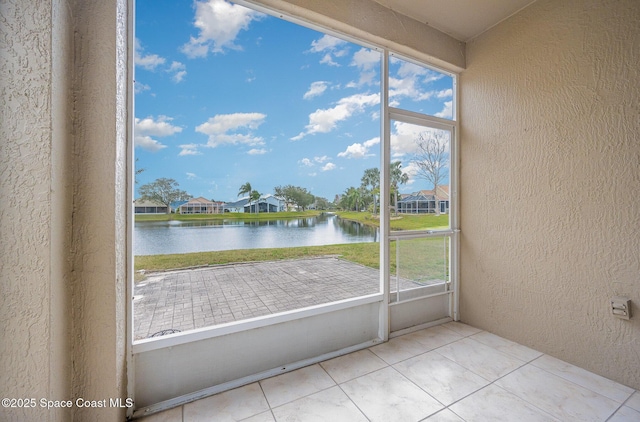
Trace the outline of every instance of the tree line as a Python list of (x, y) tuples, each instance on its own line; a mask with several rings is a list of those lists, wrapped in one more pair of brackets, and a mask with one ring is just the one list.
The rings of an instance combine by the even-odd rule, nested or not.
[[(308, 209), (312, 204), (317, 209), (326, 210), (335, 207), (345, 210), (351, 210), (360, 211), (371, 208), (374, 215), (378, 212), (377, 207), (380, 190), (380, 168), (374, 167), (365, 170), (359, 187), (349, 187), (341, 195), (337, 195), (333, 204), (325, 198), (315, 196), (305, 188), (291, 185), (278, 186), (274, 187), (274, 195), (285, 201), (287, 211), (292, 207), (303, 210)], [(419, 135), (415, 141), (418, 149), (412, 161), (416, 169), (416, 176), (424, 179), (434, 185), (434, 195), (442, 181), (447, 177), (449, 156), (448, 147), (449, 139), (441, 132), (426, 132)], [(140, 187), (139, 192), (142, 199), (154, 201), (166, 205), (169, 211), (171, 203), (188, 200), (192, 197), (187, 192), (180, 189), (178, 183), (173, 179), (161, 178)], [(400, 185), (406, 184), (409, 180), (409, 175), (403, 171), (401, 161), (395, 161), (390, 164), (390, 201), (397, 215), (398, 191)], [(238, 196), (248, 195), (249, 199), (249, 206), (263, 195), (253, 188), (250, 183), (246, 182), (239, 187)], [(436, 205), (435, 210), (439, 213), (439, 202), (436, 195), (435, 200)], [(144, 171), (140, 169), (136, 173)]]
[[(371, 208), (373, 213), (377, 214), (377, 204), (380, 191), (380, 173), (379, 168), (370, 168), (365, 170), (361, 180), (361, 185), (358, 187), (350, 187), (346, 189), (339, 199), (338, 203), (339, 207), (345, 210), (360, 211)], [(402, 170), (402, 164), (399, 160), (391, 163), (390, 170), (391, 204), (395, 207), (397, 203), (399, 185), (406, 184), (409, 179), (409, 175)]]
[[(189, 200), (193, 197), (187, 192), (179, 188), (179, 184), (176, 180), (169, 178), (159, 178), (152, 182), (142, 185), (139, 189), (140, 199), (151, 201), (165, 205), (168, 213), (172, 203)], [(293, 207), (303, 210), (308, 209), (311, 205), (315, 205), (316, 209), (326, 210), (332, 208), (333, 205), (325, 198), (313, 196), (306, 188), (290, 185), (276, 186), (274, 189), (274, 195), (285, 202), (287, 210)], [(256, 190), (252, 188), (250, 182), (246, 182), (239, 187), (238, 196), (248, 196), (248, 201), (249, 207), (261, 198), (262, 194)], [(257, 206), (255, 211), (259, 211)]]

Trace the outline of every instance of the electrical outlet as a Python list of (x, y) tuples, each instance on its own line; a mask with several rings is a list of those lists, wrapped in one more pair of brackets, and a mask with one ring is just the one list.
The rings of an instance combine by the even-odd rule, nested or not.
[(631, 316), (631, 308), (630, 310), (631, 302), (629, 298), (623, 297), (615, 297), (611, 299), (610, 303), (612, 315), (618, 318), (622, 319), (629, 320)]

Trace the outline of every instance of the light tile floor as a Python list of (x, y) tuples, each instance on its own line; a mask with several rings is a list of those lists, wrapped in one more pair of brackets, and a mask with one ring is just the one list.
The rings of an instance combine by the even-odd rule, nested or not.
[(494, 335), (457, 322), (452, 322), (395, 338), (385, 343), (193, 402), (143, 419), (144, 422), (249, 421), (258, 422), (305, 421), (354, 422), (363, 421), (400, 422), (423, 421), (518, 421), (585, 421), (640, 422), (640, 392), (549, 356)]

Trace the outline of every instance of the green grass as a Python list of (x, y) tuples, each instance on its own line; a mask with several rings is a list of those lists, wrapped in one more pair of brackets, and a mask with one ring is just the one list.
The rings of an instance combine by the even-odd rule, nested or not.
[[(432, 280), (448, 280), (448, 268), (449, 238), (435, 237), (428, 238), (421, 238), (401, 240), (399, 244), (399, 255), (400, 277), (420, 282)], [(396, 247), (393, 244), (394, 254), (395, 258)]]
[[(135, 256), (135, 270), (156, 271), (247, 262), (267, 261), (337, 255), (343, 259), (376, 269), (379, 269), (379, 243), (370, 242), (319, 246), (284, 248), (252, 249), (193, 253)], [(445, 279), (448, 246), (443, 245), (443, 238), (421, 238), (423, 239), (402, 240), (400, 244), (400, 276), (414, 280), (437, 279)], [(136, 216), (136, 221), (168, 221), (169, 219), (182, 221), (197, 220), (222, 220), (226, 219), (245, 220), (259, 220), (312, 217), (321, 213), (316, 211), (304, 212), (266, 213), (258, 214), (234, 213), (207, 215), (183, 215), (177, 214), (153, 216)], [(391, 218), (391, 230), (416, 230), (448, 228), (448, 215), (404, 215)], [(362, 212), (337, 212), (341, 218), (358, 222), (372, 226), (379, 226), (379, 219), (370, 213)], [(391, 242), (390, 253), (390, 274), (396, 274), (396, 242)]]
[(302, 218), (312, 217), (320, 215), (320, 211), (303, 211), (297, 212), (292, 211), (288, 212), (266, 213), (235, 213), (213, 214), (168, 214), (146, 215), (135, 215), (135, 222), (144, 221), (194, 221), (211, 220), (215, 221), (230, 220), (240, 220), (247, 221), (268, 220)]
[[(444, 229), (449, 227), (449, 215), (444, 214), (437, 216), (433, 214), (399, 214), (397, 217), (392, 215), (390, 222), (391, 230), (421, 230)], [(341, 218), (359, 222), (363, 224), (379, 227), (379, 215), (373, 215), (368, 212), (336, 212)]]
[(135, 271), (142, 270), (153, 271), (211, 265), (259, 261), (265, 261), (335, 255), (339, 255), (344, 259), (374, 268), (379, 268), (379, 243), (359, 243), (332, 245), (284, 248), (247, 249), (241, 250), (217, 251), (180, 254), (148, 255), (135, 257)]
[[(252, 249), (178, 254), (135, 256), (135, 270), (156, 271), (203, 266), (229, 264), (247, 262), (268, 261), (305, 258), (332, 255), (338, 255), (343, 259), (369, 267), (379, 269), (379, 243), (371, 242), (367, 243), (358, 243), (318, 246), (285, 248)], [(427, 279), (445, 279), (446, 273), (445, 267), (447, 254), (442, 238), (425, 238), (400, 241), (400, 273), (402, 277), (419, 281)], [(390, 253), (390, 274), (396, 274), (396, 242), (391, 242)]]

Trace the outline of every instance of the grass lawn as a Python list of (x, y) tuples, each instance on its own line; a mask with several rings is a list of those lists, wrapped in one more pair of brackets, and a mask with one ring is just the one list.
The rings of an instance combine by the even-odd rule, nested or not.
[[(201, 266), (226, 264), (246, 262), (267, 261), (313, 257), (332, 255), (338, 255), (343, 259), (376, 269), (379, 269), (379, 243), (370, 242), (319, 246), (284, 248), (254, 249), (177, 254), (135, 256), (135, 270), (157, 271)], [(418, 281), (432, 279), (445, 279), (448, 249), (442, 238), (424, 238), (420, 239), (402, 240), (400, 246), (400, 276)], [(390, 255), (390, 274), (396, 274), (396, 242), (391, 242)], [(144, 277), (137, 277), (136, 281), (140, 281)]]
[(183, 268), (197, 266), (226, 264), (233, 263), (290, 259), (331, 255), (339, 255), (344, 259), (374, 268), (379, 268), (379, 243), (368, 242), (370, 243), (359, 243), (332, 245), (285, 248), (273, 248), (218, 251), (178, 254), (155, 255), (135, 256), (135, 271), (143, 269), (150, 271)]
[[(338, 255), (343, 259), (373, 268), (379, 269), (379, 243), (370, 242), (319, 246), (218, 251), (178, 254), (135, 256), (135, 270), (157, 271), (201, 266), (248, 262), (265, 261), (334, 255)], [(445, 279), (448, 253), (448, 243), (444, 243), (443, 238), (422, 238), (424, 239), (402, 240), (400, 246), (400, 276), (414, 280), (437, 279)], [(313, 217), (319, 215), (318, 211), (267, 213), (254, 214), (240, 213), (181, 215), (180, 214), (136, 216), (136, 221), (157, 221), (222, 220), (226, 219), (247, 220), (260, 220)], [(391, 218), (391, 230), (422, 230), (448, 228), (449, 215), (404, 215)], [(366, 212), (337, 212), (340, 218), (355, 221), (372, 226), (379, 226), (379, 219)], [(396, 274), (396, 242), (391, 242), (390, 255), (390, 274)], [(144, 278), (137, 275), (136, 280)]]
[[(444, 229), (449, 228), (449, 214), (444, 214), (437, 216), (433, 214), (399, 214), (397, 217), (392, 215), (390, 222), (391, 230), (421, 230)], [(368, 225), (379, 227), (379, 215), (373, 215), (369, 212), (341, 212), (336, 213), (343, 219), (355, 221)]]

